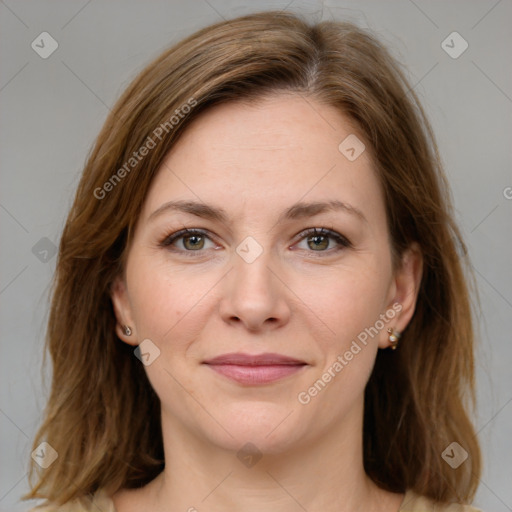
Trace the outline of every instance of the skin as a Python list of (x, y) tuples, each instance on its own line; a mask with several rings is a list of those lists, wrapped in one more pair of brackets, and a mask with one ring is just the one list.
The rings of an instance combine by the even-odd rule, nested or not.
[[(145, 370), (161, 402), (166, 467), (163, 473), (141, 490), (122, 490), (112, 495), (117, 511), (227, 510), (291, 512), (301, 509), (349, 512), (364, 510), (397, 511), (404, 496), (380, 490), (366, 475), (363, 468), (362, 441), (363, 393), (379, 349), (389, 348), (387, 326), (403, 331), (413, 315), (422, 269), (422, 257), (415, 244), (404, 254), (400, 268), (393, 274), (384, 199), (367, 149), (352, 163), (337, 149), (341, 141), (356, 131), (348, 119), (332, 107), (293, 93), (279, 93), (251, 105), (235, 102), (219, 105), (197, 117), (168, 155), (148, 192), (129, 251), (124, 276), (116, 282), (112, 294), (120, 339), (134, 346), (149, 338), (161, 353)], [(232, 381), (201, 364), (204, 360), (230, 352), (257, 354), (274, 352), (303, 360), (308, 364), (298, 373), (264, 386), (246, 386)], [(396, 302), (402, 310), (380, 330), (326, 386), (305, 405), (298, 402), (298, 393), (308, 390), (351, 345), (360, 332), (374, 324)], [(366, 220), (345, 211), (332, 211), (278, 223), (278, 216), (295, 202), (339, 200), (360, 210)], [(226, 223), (170, 210), (149, 216), (170, 200), (191, 200), (225, 209)], [(348, 238), (353, 246), (345, 248), (329, 236), (316, 246), (313, 236), (297, 237), (305, 228), (330, 229)], [(235, 249), (250, 235), (264, 251), (250, 264)], [(263, 458), (250, 468), (242, 464), (236, 454), (248, 441), (257, 447)], [(207, 238), (180, 238), (168, 247), (160, 243), (182, 228), (207, 230)], [(127, 337), (120, 326), (129, 325), (134, 333)]]

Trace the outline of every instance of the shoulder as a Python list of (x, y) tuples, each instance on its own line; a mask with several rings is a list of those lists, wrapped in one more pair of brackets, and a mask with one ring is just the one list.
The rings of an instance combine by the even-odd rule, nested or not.
[(113, 501), (107, 493), (102, 488), (92, 495), (85, 497), (75, 499), (62, 505), (52, 505), (52, 504), (36, 507), (29, 510), (29, 512), (98, 512), (99, 510), (102, 512), (116, 512)]
[(482, 512), (481, 510), (468, 505), (452, 503), (441, 505), (423, 496), (418, 495), (413, 490), (408, 490), (405, 495), (404, 499), (400, 508), (399, 512)]

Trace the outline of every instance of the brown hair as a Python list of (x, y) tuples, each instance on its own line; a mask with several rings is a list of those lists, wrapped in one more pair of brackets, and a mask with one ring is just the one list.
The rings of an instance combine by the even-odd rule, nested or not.
[[(32, 462), (30, 481), (37, 471), (38, 481), (27, 496), (62, 503), (105, 487), (113, 492), (122, 487), (140, 487), (154, 478), (164, 467), (159, 401), (132, 349), (117, 338), (110, 293), (113, 280), (122, 272), (124, 257), (149, 186), (161, 162), (191, 121), (213, 104), (243, 99), (249, 101), (277, 91), (298, 92), (331, 106), (351, 118), (371, 150), (374, 166), (383, 188), (395, 264), (412, 241), (419, 242), (425, 263), (415, 314), (402, 336), (398, 352), (380, 351), (365, 392), (364, 463), (367, 474), (381, 487), (398, 493), (410, 489), (438, 501), (470, 501), (475, 494), (481, 469), (480, 449), (466, 408), (474, 404), (474, 368), (472, 316), (465, 262), (466, 248), (453, 218), (450, 194), (431, 128), (418, 99), (399, 64), (374, 36), (348, 22), (323, 22), (311, 25), (290, 12), (261, 12), (206, 27), (167, 50), (138, 74), (114, 106), (89, 156), (61, 239), (47, 334), (47, 347), (54, 365), (50, 398), (33, 448), (45, 439), (58, 453), (58, 459), (43, 472)], [(468, 460), (454, 471), (442, 458), (442, 451), (455, 440), (470, 454)], [(155, 144), (142, 159), (140, 149), (151, 139)], [(161, 138), (154, 136), (160, 126)]]

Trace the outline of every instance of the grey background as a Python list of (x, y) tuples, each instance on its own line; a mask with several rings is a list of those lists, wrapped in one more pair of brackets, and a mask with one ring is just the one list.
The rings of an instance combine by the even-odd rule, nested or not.
[[(221, 0), (161, 1), (28, 1), (0, 0), (0, 156), (1, 160), (0, 217), (1, 242), (0, 297), (1, 354), (0, 419), (0, 511), (26, 510), (31, 504), (19, 503), (19, 496), (28, 490), (26, 475), (33, 439), (49, 388), (42, 386), (42, 345), (48, 305), (47, 295), (55, 263), (52, 248), (58, 240), (84, 161), (111, 105), (139, 70), (165, 48), (207, 24), (266, 8), (285, 8), (321, 19), (346, 19), (372, 29), (408, 67), (414, 89), (420, 96), (432, 122), (453, 191), (458, 219), (466, 239), (477, 278), (482, 306), (477, 362), (479, 407), (476, 422), (484, 453), (485, 469), (475, 504), (487, 511), (512, 511), (512, 393), (510, 365), (512, 361), (511, 220), (512, 198), (511, 152), (512, 116), (511, 38), (512, 2), (508, 0), (470, 1), (394, 1), (258, 2)], [(459, 32), (470, 46), (457, 60), (449, 56), (440, 45), (453, 30)], [(50, 33), (60, 46), (48, 59), (42, 59), (30, 46), (43, 30)]]

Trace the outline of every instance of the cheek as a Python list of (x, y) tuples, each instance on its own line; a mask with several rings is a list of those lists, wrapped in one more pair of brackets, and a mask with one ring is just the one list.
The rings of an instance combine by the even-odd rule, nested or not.
[(186, 287), (175, 276), (171, 277), (170, 272), (164, 266), (156, 264), (147, 257), (135, 253), (128, 263), (127, 270), (127, 280), (133, 317), (140, 337), (161, 340), (167, 331), (171, 329), (183, 314), (187, 307)]
[(201, 272), (192, 269), (192, 266), (181, 269), (171, 268), (168, 264), (153, 256), (134, 253), (127, 267), (127, 278), (134, 321), (141, 339), (149, 338), (164, 349), (172, 339), (173, 348), (179, 350), (180, 345), (186, 346), (188, 342), (201, 329), (204, 308), (208, 301), (208, 291), (213, 292), (218, 277), (207, 271)]
[(336, 274), (336, 278), (321, 283), (315, 288), (303, 288), (305, 294), (307, 289), (310, 293), (304, 301), (315, 312), (311, 317), (310, 332), (314, 337), (318, 350), (318, 365), (302, 387), (297, 397), (300, 404), (305, 404), (306, 412), (327, 425), (333, 425), (352, 409), (361, 397), (372, 371), (378, 348), (379, 333), (372, 329), (383, 310), (386, 287), (376, 280), (374, 272), (347, 270)]
[(389, 282), (387, 273), (385, 268), (379, 269), (375, 266), (365, 265), (338, 269), (321, 278), (312, 278), (301, 276), (292, 287), (303, 302), (311, 311), (310, 317), (315, 324), (317, 332), (322, 335), (319, 339), (325, 343), (325, 347), (328, 351), (333, 349), (340, 350), (358, 336), (364, 329), (374, 325), (380, 314), (384, 312), (385, 302)]

